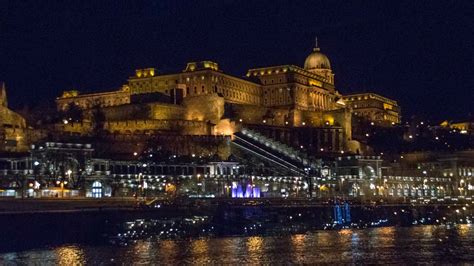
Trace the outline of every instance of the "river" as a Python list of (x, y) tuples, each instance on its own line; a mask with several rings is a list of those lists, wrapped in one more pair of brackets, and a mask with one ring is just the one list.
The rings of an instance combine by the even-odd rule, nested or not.
[(382, 264), (447, 263), (474, 263), (474, 226), (469, 224), (451, 226), (445, 225), (427, 225), (408, 227), (384, 227), (360, 229), (320, 230), (299, 234), (211, 237), (197, 237), (166, 239), (149, 237), (122, 243), (101, 242), (94, 244), (84, 244), (70, 243), (47, 247), (5, 252), (0, 254), (0, 265), (78, 265), (82, 264), (101, 265), (117, 264), (121, 265), (160, 264), (266, 264)]

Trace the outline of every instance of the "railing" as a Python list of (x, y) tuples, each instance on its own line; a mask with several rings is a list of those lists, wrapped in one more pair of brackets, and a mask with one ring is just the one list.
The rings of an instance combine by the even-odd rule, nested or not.
[(255, 131), (246, 128), (242, 128), (241, 133), (266, 146), (277, 152), (282, 154), (288, 157), (298, 161), (304, 165), (309, 165), (309, 161), (306, 155), (295, 149), (285, 144), (267, 137)]
[[(298, 175), (302, 175), (303, 173), (300, 169), (300, 168), (296, 166), (265, 150), (237, 136), (235, 136), (236, 138), (233, 144), (244, 150), (273, 163), (290, 171)], [(241, 144), (238, 142), (240, 141), (244, 142)]]
[(309, 161), (306, 156), (306, 155), (284, 144), (262, 135), (256, 131), (244, 128), (238, 133), (234, 134), (234, 139), (233, 144), (242, 149), (266, 160), (270, 162), (276, 166), (281, 167), (294, 174), (302, 176), (306, 175), (304, 168), (309, 165)]

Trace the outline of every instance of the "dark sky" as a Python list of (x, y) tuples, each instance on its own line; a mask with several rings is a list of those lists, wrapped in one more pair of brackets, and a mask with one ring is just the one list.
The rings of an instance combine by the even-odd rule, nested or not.
[(406, 117), (412, 114), (438, 119), (467, 117), (469, 113), (474, 113), (474, 1), (328, 1), (175, 1), (104, 0), (78, 1), (0, 0), (0, 80), (6, 81), (11, 105), (17, 108), (25, 104), (35, 104), (41, 101), (51, 101), (64, 90), (76, 88), (84, 92), (115, 89), (121, 86), (136, 68), (152, 66), (165, 73), (182, 70), (188, 61), (209, 59), (218, 62), (225, 72), (242, 77), (249, 68), (281, 64), (293, 64), (301, 66), (313, 47), (314, 37), (318, 36), (321, 49), (330, 58), (336, 77), (336, 87), (342, 93), (372, 91), (398, 100)]

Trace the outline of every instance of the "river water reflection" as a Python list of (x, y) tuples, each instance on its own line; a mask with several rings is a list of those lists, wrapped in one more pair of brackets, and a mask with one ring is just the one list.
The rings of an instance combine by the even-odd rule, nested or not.
[(365, 229), (348, 229), (328, 231), (318, 231), (301, 234), (278, 236), (214, 237), (165, 240), (155, 239), (139, 240), (123, 245), (104, 244), (96, 245), (70, 244), (41, 249), (12, 252), (0, 254), (0, 265), (34, 264), (68, 265), (89, 264), (201, 264), (287, 264), (291, 263), (304, 264), (325, 263), (350, 264), (354, 263), (373, 264), (400, 263), (408, 264), (419, 263), (470, 263), (474, 262), (474, 225), (460, 225), (453, 227), (428, 225), (411, 227), (385, 227)]

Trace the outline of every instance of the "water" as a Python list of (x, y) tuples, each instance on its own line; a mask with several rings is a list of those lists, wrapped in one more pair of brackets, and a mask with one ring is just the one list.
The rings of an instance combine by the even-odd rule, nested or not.
[(314, 231), (302, 234), (261, 236), (215, 237), (200, 237), (169, 239), (149, 238), (139, 239), (123, 244), (104, 243), (100, 244), (64, 244), (43, 248), (4, 253), (0, 254), (0, 264), (5, 265), (61, 265), (98, 264), (104, 265), (115, 264), (123, 265), (158, 264), (270, 264), (313, 264), (317, 263), (330, 264), (392, 264), (437, 263), (474, 263), (474, 226), (470, 225), (449, 226), (445, 225), (425, 225), (410, 227), (385, 227), (362, 229), (350, 229), (323, 231)]

